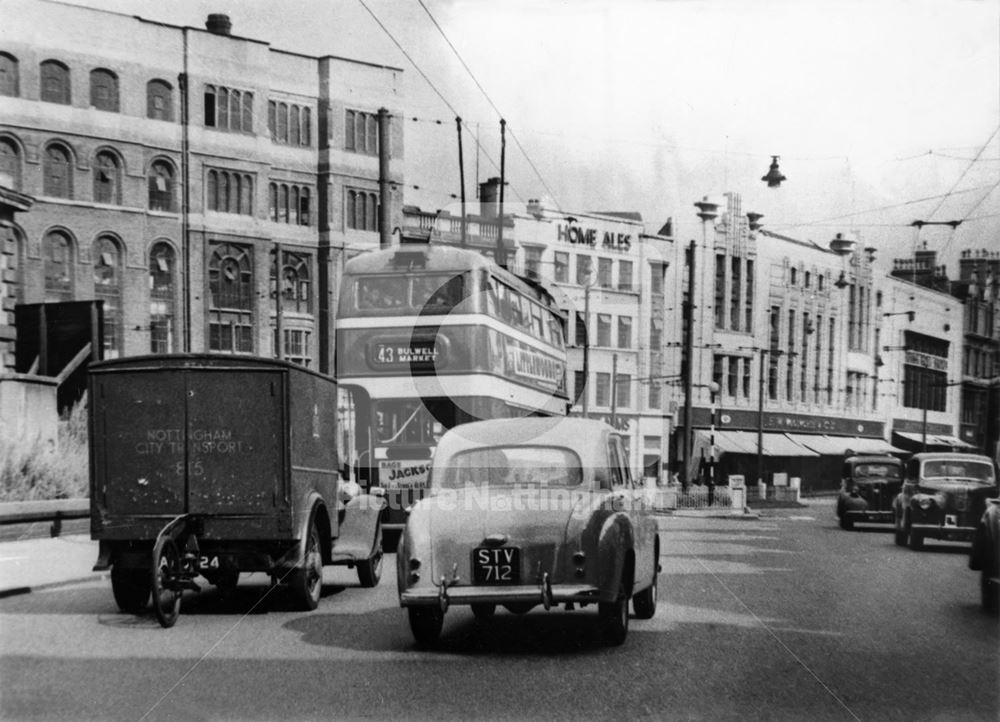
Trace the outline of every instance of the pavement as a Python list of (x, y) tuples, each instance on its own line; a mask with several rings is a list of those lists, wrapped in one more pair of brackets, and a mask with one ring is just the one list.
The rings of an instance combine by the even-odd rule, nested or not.
[[(85, 534), (71, 534), (47, 538), (38, 538), (0, 542), (0, 599), (54, 587), (84, 582), (108, 579), (108, 572), (93, 572), (92, 568), (98, 557), (98, 543)], [(663, 516), (676, 516), (733, 519), (758, 519), (764, 506), (760, 509), (735, 510), (729, 509), (657, 509)], [(832, 504), (832, 500), (821, 497), (802, 501), (792, 506), (805, 508)], [(12, 518), (19, 510), (9, 504), (0, 504), (0, 520)], [(77, 500), (70, 500), (72, 509), (79, 505)], [(31, 513), (38, 510), (34, 507), (30, 507)], [(789, 508), (787, 504), (780, 508)]]

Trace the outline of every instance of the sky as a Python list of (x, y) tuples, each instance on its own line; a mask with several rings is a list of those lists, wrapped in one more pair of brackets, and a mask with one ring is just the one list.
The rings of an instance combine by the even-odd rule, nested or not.
[[(466, 193), (475, 198), (474, 179), (500, 175), (500, 118), (507, 120), (506, 201), (516, 204), (537, 198), (562, 211), (640, 211), (651, 233), (672, 217), (677, 240), (701, 237), (694, 201), (731, 192), (742, 195), (744, 211), (763, 212), (765, 229), (825, 244), (839, 232), (853, 233), (885, 263), (923, 246), (939, 251), (955, 277), (957, 254), (964, 249), (1000, 249), (1000, 0), (408, 0), (65, 0), (177, 24), (201, 27), (211, 11), (230, 14), (234, 34), (270, 42), (273, 47), (318, 56), (332, 54), (404, 68), (406, 203), (430, 210), (455, 205), (459, 182), (455, 115), (463, 117)], [(775, 154), (787, 179), (778, 189), (761, 182)], [(943, 226), (911, 227), (912, 221), (963, 221), (956, 230)]]

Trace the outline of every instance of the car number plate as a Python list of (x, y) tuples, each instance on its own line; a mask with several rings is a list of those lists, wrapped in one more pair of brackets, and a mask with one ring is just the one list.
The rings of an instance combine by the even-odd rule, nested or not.
[(473, 550), (473, 575), (475, 584), (511, 584), (520, 582), (520, 549), (515, 547), (480, 547)]

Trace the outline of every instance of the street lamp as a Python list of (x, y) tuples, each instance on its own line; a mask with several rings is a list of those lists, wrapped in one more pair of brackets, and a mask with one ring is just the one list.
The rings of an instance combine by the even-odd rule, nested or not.
[[(694, 307), (695, 292), (696, 244), (692, 239), (689, 244), (688, 275), (688, 295), (683, 307), (685, 363), (683, 368), (685, 384), (683, 458), (685, 468), (681, 468), (684, 475), (683, 480), (686, 487), (688, 468), (692, 465), (693, 447), (692, 399), (693, 393)], [(694, 203), (698, 210), (697, 216), (702, 220), (703, 245), (707, 247), (707, 223), (718, 217), (719, 204), (710, 201), (705, 195), (702, 200)]]
[(710, 507), (714, 501), (714, 491), (716, 483), (716, 458), (715, 435), (717, 407), (716, 406), (716, 397), (720, 389), (719, 384), (713, 381), (708, 384), (710, 395), (710, 451), (708, 485), (708, 503)]

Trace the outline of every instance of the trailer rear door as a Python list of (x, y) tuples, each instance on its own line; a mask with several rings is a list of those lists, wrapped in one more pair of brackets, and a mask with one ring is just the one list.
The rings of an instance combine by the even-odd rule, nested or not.
[(190, 373), (187, 390), (189, 505), (190, 513), (223, 514), (254, 514), (267, 512), (283, 503), (284, 455), (284, 375), (277, 371), (254, 371), (242, 369), (238, 372), (202, 371)]
[(285, 503), (284, 378), (280, 371), (212, 368), (171, 370), (126, 370), (100, 375), (95, 384), (95, 459), (97, 491), (109, 513), (125, 515), (177, 515), (185, 513), (254, 515), (268, 512)]

